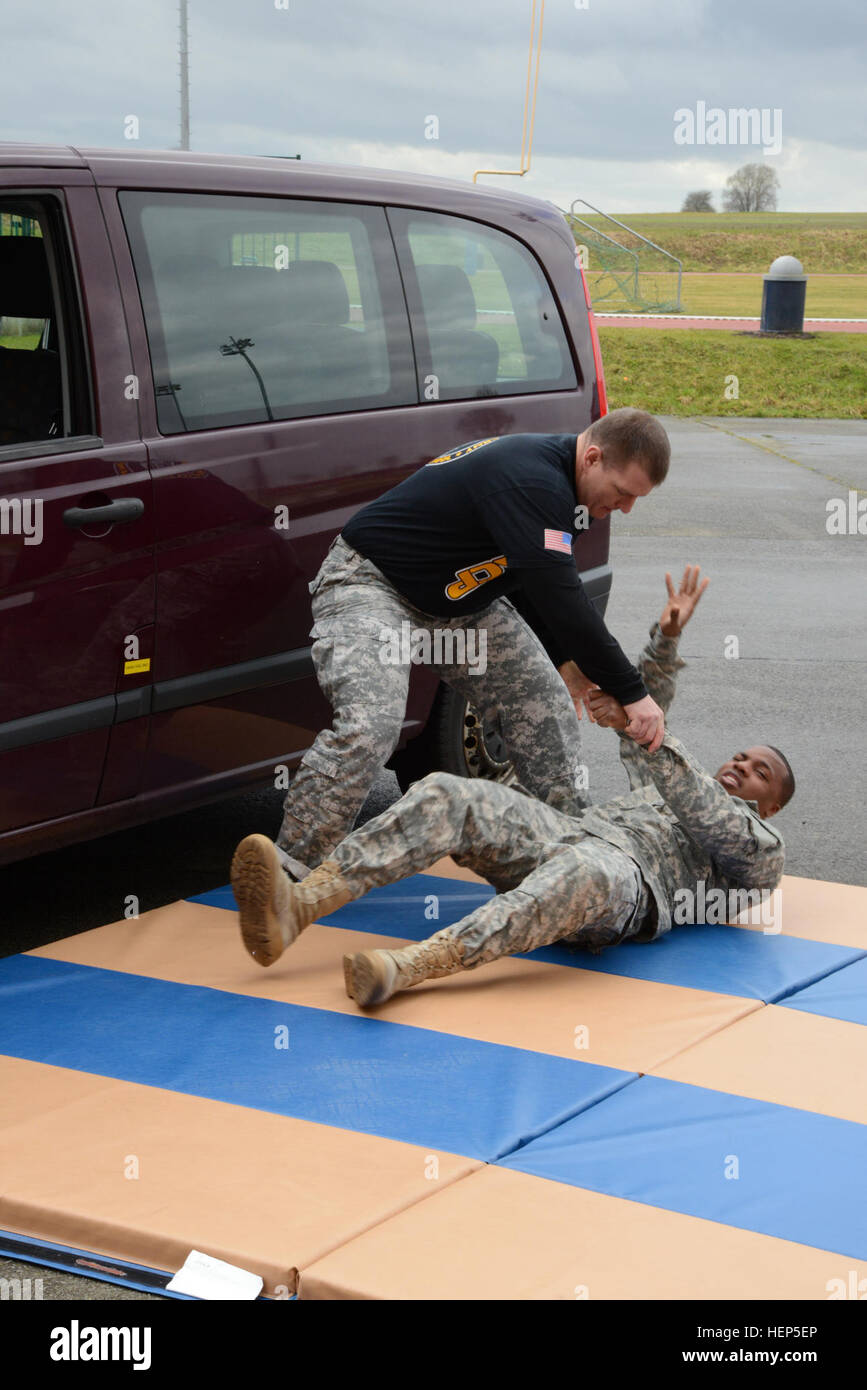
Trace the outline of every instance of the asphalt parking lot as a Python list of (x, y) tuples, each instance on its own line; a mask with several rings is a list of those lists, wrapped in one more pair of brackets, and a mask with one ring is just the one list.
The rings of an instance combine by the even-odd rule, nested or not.
[[(664, 420), (673, 442), (673, 463), (668, 481), (612, 526), (614, 585), (606, 622), (628, 652), (637, 652), (664, 603), (666, 569), (677, 579), (687, 563), (699, 563), (712, 582), (680, 645), (687, 661), (668, 725), (710, 770), (749, 744), (771, 742), (787, 753), (796, 775), (797, 795), (776, 822), (787, 841), (789, 874), (859, 884), (866, 883), (864, 798), (867, 728), (863, 707), (867, 661), (867, 534), (830, 534), (827, 524), (831, 499), (867, 501), (867, 422), (733, 419)], [(226, 883), (231, 854), (239, 838), (256, 830), (274, 836), (280, 822), (281, 794), (271, 789), (2, 869), (1, 955), (22, 951), (119, 919), (127, 894), (138, 893), (142, 912)], [(0, 1278), (41, 1276), (45, 1299), (142, 1299), (147, 1295), (10, 1261), (0, 1261)], [(599, 802), (626, 789), (613, 734), (590, 726), (584, 731), (591, 797)], [(364, 808), (365, 819), (385, 807), (398, 793), (392, 774), (382, 774)]]

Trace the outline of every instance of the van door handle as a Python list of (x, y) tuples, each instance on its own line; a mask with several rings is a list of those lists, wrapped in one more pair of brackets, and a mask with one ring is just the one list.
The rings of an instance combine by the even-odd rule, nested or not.
[(80, 528), (101, 523), (117, 524), (129, 522), (141, 516), (144, 511), (144, 502), (137, 498), (124, 498), (106, 505), (87, 508), (79, 507), (68, 508), (62, 513), (64, 524), (72, 528)]

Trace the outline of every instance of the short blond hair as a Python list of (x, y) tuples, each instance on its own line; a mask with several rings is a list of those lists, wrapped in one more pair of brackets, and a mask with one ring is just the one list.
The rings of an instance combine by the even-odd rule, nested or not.
[(665, 429), (653, 415), (635, 408), (623, 407), (609, 412), (591, 425), (586, 433), (586, 442), (598, 444), (606, 452), (602, 463), (607, 466), (622, 466), (636, 460), (643, 466), (651, 483), (657, 487), (667, 476), (670, 460), (670, 443)]

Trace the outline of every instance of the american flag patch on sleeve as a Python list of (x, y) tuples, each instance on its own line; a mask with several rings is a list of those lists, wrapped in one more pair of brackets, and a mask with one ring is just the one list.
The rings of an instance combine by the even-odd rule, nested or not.
[(568, 555), (572, 555), (572, 538), (569, 532), (560, 532), (547, 528), (544, 531), (544, 548), (560, 552)]

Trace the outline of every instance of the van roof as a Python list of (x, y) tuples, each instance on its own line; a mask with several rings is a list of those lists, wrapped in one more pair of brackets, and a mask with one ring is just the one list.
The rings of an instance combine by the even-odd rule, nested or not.
[(0, 141), (0, 166), (89, 168), (100, 185), (121, 186), (132, 179), (138, 187), (176, 188), (180, 191), (221, 187), (226, 191), (242, 191), (246, 174), (258, 174), (257, 191), (276, 193), (292, 192), (302, 196), (335, 196), (416, 201), (428, 206), (448, 204), (470, 212), (470, 199), (480, 212), (483, 201), (490, 216), (496, 204), (514, 215), (522, 211), (549, 220), (556, 206), (552, 202), (506, 189), (474, 185), (471, 180), (454, 180), (404, 171), (356, 165), (319, 164), (288, 158), (171, 150), (155, 150), (103, 147), (81, 148)]

